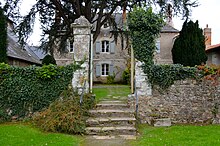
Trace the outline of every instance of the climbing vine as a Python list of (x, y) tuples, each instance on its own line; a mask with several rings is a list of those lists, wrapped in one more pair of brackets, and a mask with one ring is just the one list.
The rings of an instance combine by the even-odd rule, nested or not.
[(0, 121), (8, 118), (1, 119), (1, 115), (6, 115), (10, 117), (17, 116), (15, 117), (21, 118), (25, 117), (29, 114), (42, 109), (49, 106), (49, 104), (56, 100), (64, 89), (71, 83), (72, 76), (74, 71), (80, 67), (77, 65), (70, 65), (63, 67), (56, 66), (51, 64), (47, 66), (39, 67), (33, 66), (21, 68), (22, 67), (16, 67), (10, 66), (4, 63), (0, 63)]
[(142, 68), (144, 72), (145, 73), (146, 73), (148, 77), (148, 81), (153, 85), (158, 85), (163, 89), (167, 88), (173, 84), (175, 80), (179, 80), (189, 78), (195, 77), (196, 69), (196, 68), (183, 67), (183, 66), (178, 64), (170, 65), (155, 65), (153, 59), (154, 59), (154, 55), (156, 48), (156, 40), (159, 36), (161, 29), (164, 24), (162, 15), (153, 13), (152, 8), (146, 8), (148, 9), (140, 8), (139, 7), (134, 9), (134, 11), (129, 14), (129, 19), (128, 24), (131, 38), (135, 56), (135, 58), (143, 63)]

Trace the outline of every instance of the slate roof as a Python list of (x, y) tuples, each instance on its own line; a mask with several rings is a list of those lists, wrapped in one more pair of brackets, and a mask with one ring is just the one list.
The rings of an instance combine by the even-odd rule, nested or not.
[(164, 25), (161, 31), (163, 33), (179, 33), (179, 30), (178, 30), (170, 25), (166, 23), (165, 26)]
[(41, 64), (41, 62), (39, 58), (30, 50), (28, 45), (27, 45), (22, 49), (20, 45), (18, 43), (18, 39), (16, 35), (10, 30), (8, 30), (7, 32), (8, 38), (7, 56), (8, 55), (10, 57), (18, 59), (29, 62), (37, 64)]
[[(180, 31), (170, 25), (166, 23), (163, 27), (161, 31), (161, 33), (179, 33)], [(113, 17), (115, 18), (115, 21), (117, 25), (119, 28), (123, 28), (122, 18), (122, 14), (118, 13), (114, 14), (113, 13)], [(92, 24), (94, 25), (94, 29), (96, 24), (96, 23)]]

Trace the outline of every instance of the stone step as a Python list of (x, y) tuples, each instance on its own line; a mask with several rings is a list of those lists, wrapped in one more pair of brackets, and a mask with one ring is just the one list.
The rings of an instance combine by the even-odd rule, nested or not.
[(105, 136), (109, 136), (113, 135), (111, 136), (120, 135), (136, 135), (136, 128), (133, 126), (117, 126), (113, 127), (88, 127), (84, 130), (86, 130), (86, 134), (91, 135)]
[(117, 125), (126, 126), (135, 126), (136, 119), (132, 117), (109, 117), (105, 118), (91, 118), (87, 119), (87, 121), (86, 122), (88, 126), (117, 126), (115, 125), (119, 126)]
[(134, 110), (128, 109), (96, 109), (94, 110), (89, 110), (90, 117), (96, 117), (98, 118), (103, 117), (101, 118), (106, 117), (134, 117)]
[(113, 139), (114, 140), (119, 139), (132, 140), (136, 140), (136, 136), (134, 135), (116, 135), (102, 136), (92, 135), (94, 136), (87, 136), (86, 139), (90, 139), (105, 140), (112, 140)]
[(128, 108), (128, 105), (124, 103), (116, 103), (118, 102), (114, 103), (115, 102), (111, 103), (104, 103), (106, 102), (102, 103), (96, 104), (96, 109), (123, 109)]
[(98, 103), (102, 104), (128, 104), (124, 101), (118, 100), (103, 100)]

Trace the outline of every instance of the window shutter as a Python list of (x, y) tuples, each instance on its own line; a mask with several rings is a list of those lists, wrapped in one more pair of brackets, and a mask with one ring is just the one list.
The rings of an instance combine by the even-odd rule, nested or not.
[(157, 41), (156, 44), (156, 52), (159, 53), (160, 53), (160, 41)]
[(96, 52), (97, 54), (100, 53), (101, 49), (100, 41), (97, 41), (96, 44)]
[(96, 77), (102, 76), (101, 75), (101, 68), (100, 64), (96, 64)]
[(110, 52), (111, 54), (115, 53), (115, 42), (113, 41), (111, 42), (110, 43)]
[(109, 71), (111, 76), (113, 76), (114, 69), (113, 64), (110, 64), (110, 70)]

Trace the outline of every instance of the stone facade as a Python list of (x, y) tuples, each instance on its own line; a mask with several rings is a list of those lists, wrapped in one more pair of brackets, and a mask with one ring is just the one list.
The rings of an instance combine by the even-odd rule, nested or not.
[[(110, 32), (111, 30), (110, 26), (106, 28), (102, 28), (100, 33), (93, 46), (93, 72), (94, 72), (93, 76), (94, 82), (98, 82), (105, 83), (107, 82), (107, 75), (116, 76), (115, 77), (114, 81), (117, 82), (121, 82), (122, 80), (122, 75), (128, 64), (128, 61), (130, 57), (128, 53), (128, 49), (126, 48), (126, 44), (125, 40), (122, 48), (122, 42), (121, 37), (117, 37), (117, 43), (116, 41), (113, 36), (114, 35)], [(108, 75), (103, 73), (103, 64), (108, 64), (109, 68), (104, 71), (108, 71)], [(103, 47), (108, 47), (107, 51), (103, 49), (107, 49)], [(107, 44), (104, 43), (108, 42), (107, 43)]]
[(179, 31), (173, 27), (167, 24), (163, 27), (163, 28), (161, 32), (156, 45), (158, 50), (156, 51), (155, 56), (155, 63), (158, 64), (171, 64), (173, 63), (172, 58), (172, 53), (171, 51), (173, 47), (174, 42), (176, 38), (179, 35)]
[[(220, 85), (216, 86), (209, 81), (205, 80), (200, 81), (190, 80), (176, 81), (170, 88), (165, 91), (161, 91), (158, 87), (153, 87), (153, 96), (139, 96), (139, 117), (143, 123), (153, 124), (156, 119), (166, 118), (170, 118), (173, 123), (193, 123), (191, 124), (200, 123), (205, 124), (216, 123), (220, 123), (220, 111), (219, 107), (220, 103)], [(134, 98), (133, 101), (134, 103)]]

